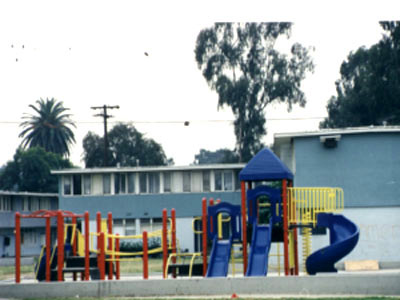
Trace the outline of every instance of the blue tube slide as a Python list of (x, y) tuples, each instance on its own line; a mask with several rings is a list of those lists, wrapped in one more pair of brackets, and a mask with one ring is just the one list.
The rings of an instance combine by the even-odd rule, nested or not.
[(306, 261), (306, 267), (308, 274), (313, 275), (320, 272), (337, 272), (334, 264), (351, 252), (357, 244), (359, 237), (359, 229), (357, 225), (342, 215), (329, 213), (319, 213), (317, 217), (317, 225), (323, 227), (329, 228), (330, 236), (330, 245), (320, 249), (310, 255)]

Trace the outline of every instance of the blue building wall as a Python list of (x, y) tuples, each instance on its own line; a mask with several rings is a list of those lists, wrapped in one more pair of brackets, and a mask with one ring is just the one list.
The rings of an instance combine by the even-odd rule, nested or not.
[(362, 134), (342, 134), (336, 148), (327, 148), (319, 141), (319, 136), (299, 137), (294, 138), (296, 170), (295, 179), (295, 186), (300, 187), (314, 186), (319, 187), (327, 186), (332, 187), (341, 187), (344, 191), (345, 207), (352, 207), (400, 206), (400, 133), (366, 133)]
[(91, 219), (94, 219), (97, 212), (100, 211), (104, 217), (109, 212), (113, 213), (113, 218), (160, 218), (162, 215), (162, 210), (165, 208), (169, 210), (175, 208), (177, 217), (182, 218), (187, 217), (200, 216), (202, 213), (202, 197), (218, 199), (235, 204), (240, 204), (241, 198), (240, 192), (236, 192), (221, 192), (199, 193), (175, 193), (153, 194), (115, 195), (105, 196), (101, 195), (97, 196), (59, 196), (59, 201), (60, 209), (71, 211), (75, 213), (83, 213), (88, 210)]

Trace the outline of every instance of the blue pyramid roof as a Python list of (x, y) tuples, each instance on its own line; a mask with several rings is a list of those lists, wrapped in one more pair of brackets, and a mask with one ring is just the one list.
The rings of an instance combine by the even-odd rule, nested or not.
[(242, 170), (239, 174), (240, 181), (253, 181), (272, 180), (293, 179), (293, 174), (285, 164), (269, 149), (265, 148), (256, 154)]

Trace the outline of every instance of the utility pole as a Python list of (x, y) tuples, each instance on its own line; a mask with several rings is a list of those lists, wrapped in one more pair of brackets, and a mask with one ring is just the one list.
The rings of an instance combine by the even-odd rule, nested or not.
[(104, 113), (100, 113), (93, 116), (98, 116), (103, 117), (104, 123), (104, 157), (103, 166), (106, 167), (108, 166), (108, 145), (107, 126), (107, 119), (113, 117), (112, 115), (108, 115), (107, 113), (107, 109), (119, 109), (119, 107), (118, 105), (114, 106), (103, 105), (103, 106), (92, 107), (90, 108), (96, 110), (98, 109), (102, 109)]

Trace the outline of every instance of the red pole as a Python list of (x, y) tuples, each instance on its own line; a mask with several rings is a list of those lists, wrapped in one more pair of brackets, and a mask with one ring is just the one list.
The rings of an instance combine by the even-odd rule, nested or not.
[(143, 279), (148, 279), (148, 242), (147, 231), (143, 231), (142, 240), (143, 238)]
[(61, 210), (58, 210), (57, 215), (57, 240), (58, 238), (57, 245), (57, 280), (59, 281), (63, 281), (63, 276), (64, 256), (64, 221), (63, 217), (62, 212)]
[(289, 276), (289, 258), (288, 239), (288, 232), (289, 234), (288, 227), (288, 209), (287, 204), (288, 206), (287, 199), (287, 180), (283, 178), (282, 185), (282, 192), (283, 212), (283, 220), (284, 240), (284, 264), (285, 276)]
[(167, 234), (167, 210), (165, 209), (164, 208), (162, 213), (163, 225), (163, 229), (162, 233), (163, 237), (162, 239), (163, 255), (163, 278), (165, 278), (166, 267), (168, 256)]
[(207, 270), (207, 199), (204, 197), (202, 200), (202, 231), (203, 233), (202, 238), (203, 262), (203, 276), (206, 276)]
[[(116, 255), (116, 279), (119, 280), (120, 278), (120, 262), (119, 260), (120, 256), (118, 255)], [(120, 243), (119, 234), (115, 234), (117, 235), (116, 242), (115, 248), (116, 246), (116, 250), (117, 254), (120, 250)]]
[[(214, 231), (213, 217), (212, 219), (211, 217), (209, 221), (210, 223), (209, 222), (210, 229), (210, 233), (213, 233)], [(214, 204), (214, 200), (215, 199), (211, 198), (209, 200), (209, 206), (213, 206)]]
[[(171, 235), (172, 243), (172, 253), (176, 254), (177, 250), (176, 237), (176, 212), (174, 208), (171, 209), (172, 227), (172, 237)], [(173, 257), (173, 263), (176, 263), (176, 257)]]
[(15, 279), (16, 283), (20, 283), (20, 270), (21, 242), (21, 234), (20, 230), (21, 226), (21, 216), (19, 212), (16, 212), (15, 215)]
[[(113, 251), (112, 246), (112, 242), (113, 240), (111, 236), (112, 234), (112, 214), (110, 211), (108, 214), (108, 233), (110, 236), (108, 239), (108, 249), (111, 253), (112, 249)], [(111, 280), (113, 279), (113, 262), (111, 261), (109, 261), (109, 266), (108, 279)]]
[(85, 211), (84, 215), (85, 231), (85, 280), (89, 280), (89, 270), (90, 266), (89, 247), (89, 240), (90, 236), (89, 227), (89, 215), (88, 211)]
[(98, 244), (99, 250), (98, 263), (98, 267), (100, 271), (100, 280), (105, 280), (105, 241), (104, 232), (100, 232), (99, 239), (99, 246)]
[[(171, 230), (172, 248), (172, 253), (175, 254), (177, 253), (176, 233), (176, 212), (174, 208), (172, 208), (171, 211), (172, 226)], [(175, 265), (176, 261), (176, 256), (173, 256), (172, 259), (172, 261)], [(173, 277), (174, 278), (176, 278), (176, 271), (174, 268)]]
[(245, 181), (241, 181), (241, 204), (242, 222), (242, 226), (243, 234), (242, 232), (243, 238), (242, 240), (243, 244), (242, 246), (243, 250), (243, 273), (245, 276), (247, 269), (247, 231), (246, 210), (246, 192)]
[(50, 266), (51, 246), (51, 219), (50, 217), (46, 217), (46, 272), (46, 281), (49, 282), (51, 281), (51, 270)]

